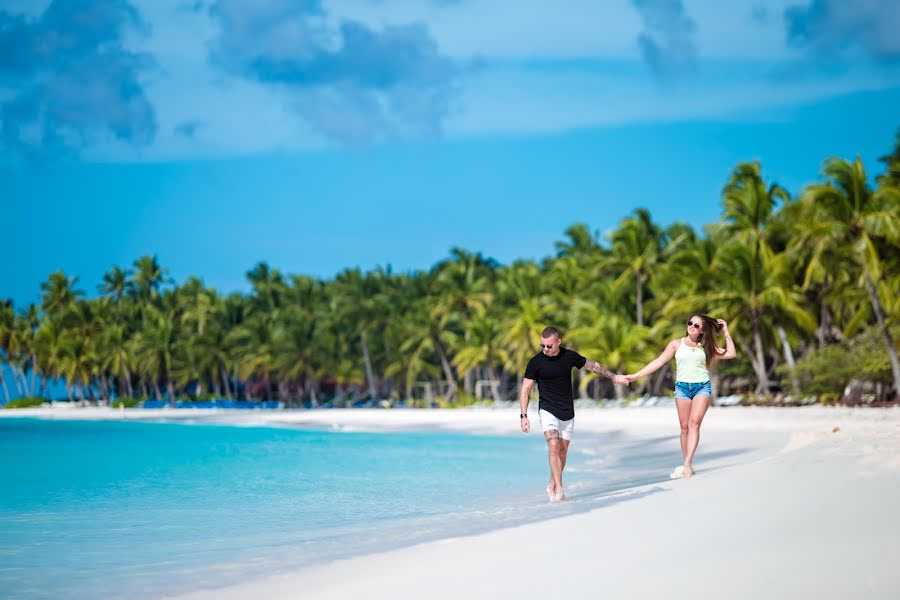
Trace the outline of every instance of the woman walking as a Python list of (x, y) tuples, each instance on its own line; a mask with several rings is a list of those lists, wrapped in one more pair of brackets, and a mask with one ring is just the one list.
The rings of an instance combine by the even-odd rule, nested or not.
[[(684, 461), (683, 476), (690, 477), (695, 473), (691, 464), (699, 442), (699, 432), (702, 421), (710, 404), (712, 391), (709, 370), (714, 361), (736, 358), (736, 352), (726, 321), (701, 314), (695, 314), (688, 320), (684, 337), (670, 341), (660, 355), (636, 373), (626, 375), (626, 379), (630, 382), (655, 372), (674, 357), (676, 361), (675, 390), (675, 399), (681, 430), (681, 447)], [(717, 347), (715, 333), (720, 331), (725, 337), (725, 348)], [(673, 476), (682, 475), (677, 468)]]

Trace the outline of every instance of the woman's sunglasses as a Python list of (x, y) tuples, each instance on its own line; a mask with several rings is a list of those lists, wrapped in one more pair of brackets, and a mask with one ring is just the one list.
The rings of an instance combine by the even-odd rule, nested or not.
[(687, 327), (690, 327), (694, 328), (699, 329), (701, 328), (701, 324), (700, 323), (696, 323), (692, 321), (688, 321), (687, 323)]

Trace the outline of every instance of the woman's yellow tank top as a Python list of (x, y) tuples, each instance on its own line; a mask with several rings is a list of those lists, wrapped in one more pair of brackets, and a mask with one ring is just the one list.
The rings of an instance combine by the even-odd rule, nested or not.
[(684, 338), (682, 338), (675, 354), (676, 366), (676, 381), (688, 383), (702, 383), (710, 380), (708, 369), (706, 365), (706, 357), (705, 352), (701, 346), (696, 346), (692, 347), (687, 345)]

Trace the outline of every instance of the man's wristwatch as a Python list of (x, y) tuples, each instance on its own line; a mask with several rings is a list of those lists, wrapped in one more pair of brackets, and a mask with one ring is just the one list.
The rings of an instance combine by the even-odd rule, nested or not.
[(520, 419), (523, 418), (527, 418), (528, 415), (525, 413), (521, 414), (520, 415)]

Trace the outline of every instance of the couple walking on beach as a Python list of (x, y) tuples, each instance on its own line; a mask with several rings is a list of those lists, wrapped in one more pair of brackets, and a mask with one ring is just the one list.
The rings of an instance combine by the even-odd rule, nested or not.
[[(699, 442), (700, 425), (711, 401), (712, 390), (709, 375), (709, 368), (715, 360), (727, 360), (737, 355), (726, 321), (701, 314), (695, 314), (687, 321), (685, 337), (670, 341), (659, 356), (634, 374), (616, 374), (601, 364), (563, 346), (560, 331), (554, 327), (546, 327), (541, 334), (540, 351), (528, 362), (522, 383), (520, 395), (520, 427), (525, 434), (531, 429), (527, 412), (531, 390), (537, 381), (539, 396), (539, 416), (542, 429), (548, 444), (550, 472), (550, 479), (546, 491), (551, 502), (565, 499), (562, 480), (568, 449), (574, 430), (574, 404), (571, 376), (571, 368), (584, 368), (613, 380), (616, 384), (626, 385), (661, 368), (674, 357), (676, 361), (675, 386), (675, 399), (681, 431), (681, 447), (684, 466), (677, 469), (674, 475), (688, 477), (693, 475), (692, 461)], [(724, 334), (725, 348), (717, 346), (715, 336), (716, 332)]]

